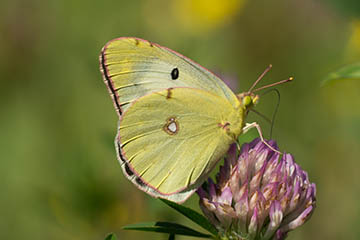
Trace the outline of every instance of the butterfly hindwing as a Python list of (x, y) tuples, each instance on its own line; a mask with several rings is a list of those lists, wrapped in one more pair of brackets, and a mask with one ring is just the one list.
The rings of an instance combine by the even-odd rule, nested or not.
[(227, 133), (224, 123), (228, 122), (232, 127), (241, 129), (242, 122), (238, 122), (234, 119), (240, 119), (240, 111), (235, 111), (231, 104), (223, 98), (203, 90), (190, 88), (170, 88), (144, 96), (136, 100), (127, 109), (120, 120), (119, 131), (117, 139), (124, 172), (135, 184), (152, 195), (178, 201), (184, 201), (202, 181), (220, 158), (225, 154), (229, 146), (235, 139)]

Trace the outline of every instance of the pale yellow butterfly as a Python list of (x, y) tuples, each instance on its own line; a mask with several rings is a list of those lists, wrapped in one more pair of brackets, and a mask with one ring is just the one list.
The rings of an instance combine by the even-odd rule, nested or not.
[(257, 103), (259, 97), (250, 91), (236, 95), (216, 76), (198, 64), (174, 51), (142, 39), (123, 37), (108, 42), (102, 50), (100, 57), (100, 67), (120, 118), (118, 128), (118, 133), (115, 139), (117, 154), (125, 176), (135, 184), (140, 189), (155, 197), (160, 197), (176, 202), (183, 202), (199, 187), (219, 160), (225, 155), (230, 145), (237, 141), (238, 136), (252, 127), (259, 127), (256, 123), (246, 125), (244, 120), (250, 108)]

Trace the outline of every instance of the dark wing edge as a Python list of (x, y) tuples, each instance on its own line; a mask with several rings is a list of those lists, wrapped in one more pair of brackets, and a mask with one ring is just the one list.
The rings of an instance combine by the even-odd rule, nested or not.
[(109, 43), (107, 43), (103, 48), (99, 57), (100, 66), (100, 70), (102, 74), (103, 78), (104, 81), (107, 87), (113, 101), (115, 107), (119, 116), (123, 115), (122, 114), (122, 110), (120, 106), (119, 99), (118, 95), (113, 86), (114, 86), (112, 81), (109, 75), (108, 76), (108, 71), (106, 65), (106, 59), (105, 54), (106, 48)]

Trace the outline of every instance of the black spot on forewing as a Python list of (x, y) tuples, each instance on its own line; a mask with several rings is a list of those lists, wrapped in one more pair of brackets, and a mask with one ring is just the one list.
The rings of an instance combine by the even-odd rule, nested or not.
[(173, 80), (174, 80), (178, 79), (179, 75), (179, 71), (178, 68), (174, 68), (171, 72), (172, 81)]

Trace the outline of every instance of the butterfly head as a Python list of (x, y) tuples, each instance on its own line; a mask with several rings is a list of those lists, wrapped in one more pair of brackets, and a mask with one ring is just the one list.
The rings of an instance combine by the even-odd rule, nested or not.
[(257, 95), (253, 93), (249, 92), (245, 92), (238, 95), (237, 96), (240, 102), (240, 106), (246, 111), (250, 109), (258, 103), (259, 99), (259, 95)]

